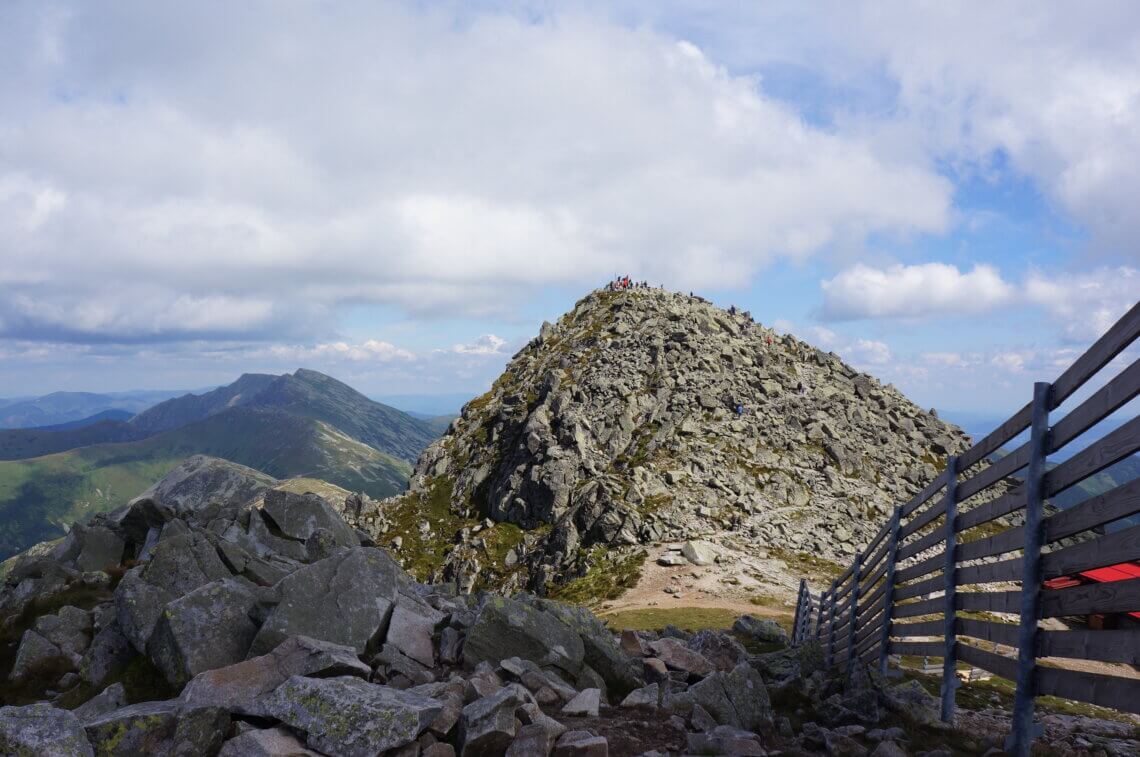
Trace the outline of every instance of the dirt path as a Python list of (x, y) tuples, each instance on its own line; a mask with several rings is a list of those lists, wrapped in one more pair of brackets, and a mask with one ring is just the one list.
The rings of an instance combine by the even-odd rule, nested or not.
[(686, 562), (678, 566), (661, 566), (656, 561), (665, 555), (678, 555), (677, 546), (664, 544), (651, 547), (639, 583), (619, 598), (605, 603), (600, 607), (603, 614), (643, 609), (698, 608), (723, 609), (736, 613), (790, 620), (794, 613), (798, 579), (789, 575), (786, 566), (780, 560), (748, 555), (719, 545), (720, 558), (715, 565), (699, 566)]

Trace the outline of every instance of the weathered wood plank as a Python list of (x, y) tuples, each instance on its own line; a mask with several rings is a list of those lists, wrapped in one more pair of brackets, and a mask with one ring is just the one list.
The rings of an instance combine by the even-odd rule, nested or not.
[(958, 617), (956, 623), (958, 634), (1009, 646), (1017, 647), (1019, 627), (1013, 624), (995, 622), (986, 620)]
[(1017, 614), (1019, 610), (1021, 591), (1009, 591), (1007, 592), (965, 592), (957, 595), (955, 605), (958, 610), (1001, 612)]
[(877, 617), (876, 621), (870, 624), (865, 628), (860, 628), (856, 635), (856, 640), (857, 648), (866, 640), (872, 638), (878, 640), (881, 636), (882, 623), (881, 615)]
[(896, 604), (894, 608), (893, 613), (896, 618), (909, 617), (938, 614), (942, 608), (944, 603), (942, 597), (906, 604)]
[(960, 660), (993, 673), (993, 674), (1011, 681), (1016, 680), (1017, 668), (1017, 658), (1008, 657), (983, 650), (977, 647), (963, 643), (958, 644), (958, 656)]
[(939, 530), (935, 530), (909, 544), (902, 546), (898, 549), (898, 554), (897, 559), (901, 561), (909, 558), (935, 546), (944, 540), (944, 534)]
[(1140, 714), (1140, 679), (1094, 674), (1081, 671), (1067, 670), (1052, 667), (1040, 666), (1037, 669), (1037, 691), (1039, 695), (1049, 695), (1082, 701), (1101, 706), (1128, 712)]
[(910, 501), (903, 508), (901, 514), (904, 518), (908, 516), (942, 488), (949, 474), (948, 470), (944, 469), (939, 475)]
[(1140, 665), (1140, 630), (1082, 630), (1055, 631), (1049, 630), (1039, 632), (1038, 655), (1042, 657), (1063, 657)]
[(940, 498), (932, 504), (900, 529), (900, 539), (903, 539), (920, 530), (931, 523), (939, 517), (945, 512), (945, 502), (943, 498)]
[(1103, 525), (1140, 512), (1140, 479), (1135, 479), (1109, 491), (1086, 500), (1071, 508), (1044, 519), (1045, 541), (1051, 542)]
[(880, 528), (880, 530), (876, 535), (868, 544), (863, 551), (863, 555), (865, 559), (864, 564), (866, 566), (873, 565), (875, 561), (867, 561), (866, 558), (890, 531), (891, 524), (889, 520)]
[(890, 650), (892, 654), (941, 658), (945, 651), (944, 645), (942, 641), (892, 641), (890, 644)]
[(886, 587), (886, 583), (880, 583), (877, 589), (869, 595), (867, 601), (869, 605), (873, 605), (880, 600), (885, 592)]
[(912, 580), (940, 569), (945, 560), (944, 554), (941, 552), (916, 564), (896, 572), (896, 580), (901, 583)]
[(1032, 403), (1028, 403), (983, 439), (959, 457), (959, 470), (965, 471), (977, 463), (1029, 427), (1032, 417)]
[(1140, 608), (1140, 578), (1108, 583), (1091, 584), (1065, 589), (1042, 591), (1042, 617), (1054, 617), (1068, 615), (1085, 615), (1095, 613), (1133, 612)]
[(1128, 421), (1073, 457), (1046, 473), (1044, 478), (1045, 496), (1052, 497), (1077, 483), (1128, 456), (1140, 449), (1140, 415)]
[(869, 649), (877, 649), (880, 642), (880, 634), (876, 634), (858, 641), (856, 645), (856, 655), (861, 658)]
[(941, 636), (944, 625), (943, 619), (908, 623), (903, 623), (893, 622), (891, 628), (891, 636), (902, 637), (929, 636)]
[(886, 564), (882, 564), (868, 576), (866, 578), (862, 583), (860, 593), (865, 594), (872, 587), (882, 579), (886, 572), (887, 568)]
[(1022, 485), (1004, 494), (996, 499), (986, 502), (958, 515), (955, 522), (955, 531), (960, 532), (977, 526), (1013, 512), (1025, 506), (1025, 487)]
[(941, 592), (944, 585), (944, 580), (941, 575), (933, 578), (896, 588), (895, 593), (895, 600), (899, 601), (935, 592)]
[(1014, 527), (993, 536), (970, 541), (959, 545), (958, 552), (958, 559), (962, 562), (1006, 553), (1022, 549), (1024, 538), (1024, 533), (1022, 527)]
[(880, 548), (865, 565), (865, 570), (871, 570), (880, 563), (889, 552), (890, 544), (885, 542)]
[(1080, 435), (1115, 411), (1140, 393), (1140, 359), (1138, 359), (1099, 390), (1055, 424), (1050, 433), (1049, 453), (1051, 454), (1061, 449), (1070, 441)]
[(1042, 555), (1041, 560), (1042, 577), (1046, 580), (1060, 576), (1120, 563), (1140, 559), (1140, 525), (1123, 530), (1107, 534), (1097, 539), (1087, 541)]
[(959, 485), (960, 496), (963, 501), (987, 488), (1002, 479), (1025, 467), (1029, 461), (1029, 443), (1026, 442), (1009, 454), (984, 469), (976, 475)]
[(1058, 406), (1091, 377), (1136, 339), (1140, 332), (1140, 302), (1138, 302), (1079, 358), (1053, 382), (1053, 398), (1052, 409)]
[(998, 562), (956, 568), (956, 574), (961, 585), (965, 585), (1019, 581), (1023, 578), (1022, 563), (1022, 558), (1018, 557)]

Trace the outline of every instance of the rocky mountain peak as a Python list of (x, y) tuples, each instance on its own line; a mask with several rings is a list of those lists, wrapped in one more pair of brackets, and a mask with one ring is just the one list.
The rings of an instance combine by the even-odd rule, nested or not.
[[(893, 387), (848, 366), (835, 355), (754, 322), (749, 313), (719, 308), (698, 297), (655, 289), (592, 292), (554, 324), (544, 323), (538, 335), (516, 354), (489, 392), (467, 404), (446, 435), (428, 448), (419, 459), (408, 496), (426, 498), (446, 490), (453, 514), (520, 526), (531, 537), (518, 548), (519, 576), (537, 590), (581, 574), (591, 546), (617, 547), (732, 533), (757, 545), (839, 560), (852, 554), (893, 506), (929, 482), (940, 459), (969, 445), (965, 433), (910, 402)], [(451, 573), (479, 570), (479, 557), (465, 552), (463, 538), (447, 557)], [(388, 526), (381, 502), (373, 530)], [(450, 543), (453, 533), (438, 534)]]

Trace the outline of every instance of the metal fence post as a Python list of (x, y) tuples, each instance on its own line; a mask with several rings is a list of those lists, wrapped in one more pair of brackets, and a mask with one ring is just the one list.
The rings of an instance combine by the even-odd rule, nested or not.
[(835, 636), (835, 606), (836, 602), (835, 597), (838, 581), (833, 581), (830, 592), (831, 598), (829, 612), (828, 646), (826, 658), (826, 667), (830, 668), (833, 664), (834, 660)]
[(901, 522), (902, 506), (897, 506), (894, 510), (891, 522), (885, 575), (884, 592), (883, 626), (881, 634), (879, 666), (880, 673), (885, 675), (887, 671), (889, 652), (889, 644), (893, 605), (895, 566)]
[(955, 522), (957, 515), (957, 456), (950, 455), (947, 459), (947, 478), (945, 496), (945, 537), (944, 542), (945, 552), (944, 575), (944, 648), (943, 677), (941, 691), (941, 720), (948, 723), (952, 721), (955, 707), (955, 692), (958, 686), (956, 671), (956, 577), (955, 572), (957, 545), (956, 541)]
[(862, 560), (862, 552), (857, 552), (853, 562), (852, 579), (853, 583), (851, 591), (852, 592), (850, 604), (851, 609), (846, 668), (846, 672), (849, 676), (853, 669), (855, 660), (855, 654), (857, 623), (859, 607), (858, 603), (860, 591), (860, 587)]
[(1045, 469), (1049, 429), (1048, 425), (1052, 386), (1046, 382), (1036, 382), (1034, 386), (1031, 431), (1029, 446), (1030, 455), (1025, 483), (1026, 501), (1024, 530), (1023, 571), (1020, 608), (1021, 612), (1018, 636), (1018, 662), (1015, 700), (1011, 723), (1011, 733), (1006, 745), (1008, 751), (1016, 757), (1029, 756), (1032, 741), (1036, 735), (1033, 722), (1036, 685), (1037, 626), (1041, 611), (1041, 584), (1040, 555), (1042, 543), (1043, 480)]

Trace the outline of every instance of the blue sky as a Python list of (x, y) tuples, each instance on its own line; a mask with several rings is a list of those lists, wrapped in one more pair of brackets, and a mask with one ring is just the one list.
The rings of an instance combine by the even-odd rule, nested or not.
[(0, 396), (214, 385), (248, 371), (324, 370), (375, 396), (475, 394), (489, 384), (517, 348), (588, 290), (620, 272), (738, 306), (893, 383), (922, 405), (996, 417), (1023, 405), (1034, 379), (1049, 379), (1140, 297), (1140, 217), (1134, 208), (1140, 182), (1140, 11), (1127, 2), (1086, 5), (858, 3), (314, 3), (265, 1), (237, 4), (10, 2), (0, 7)]

